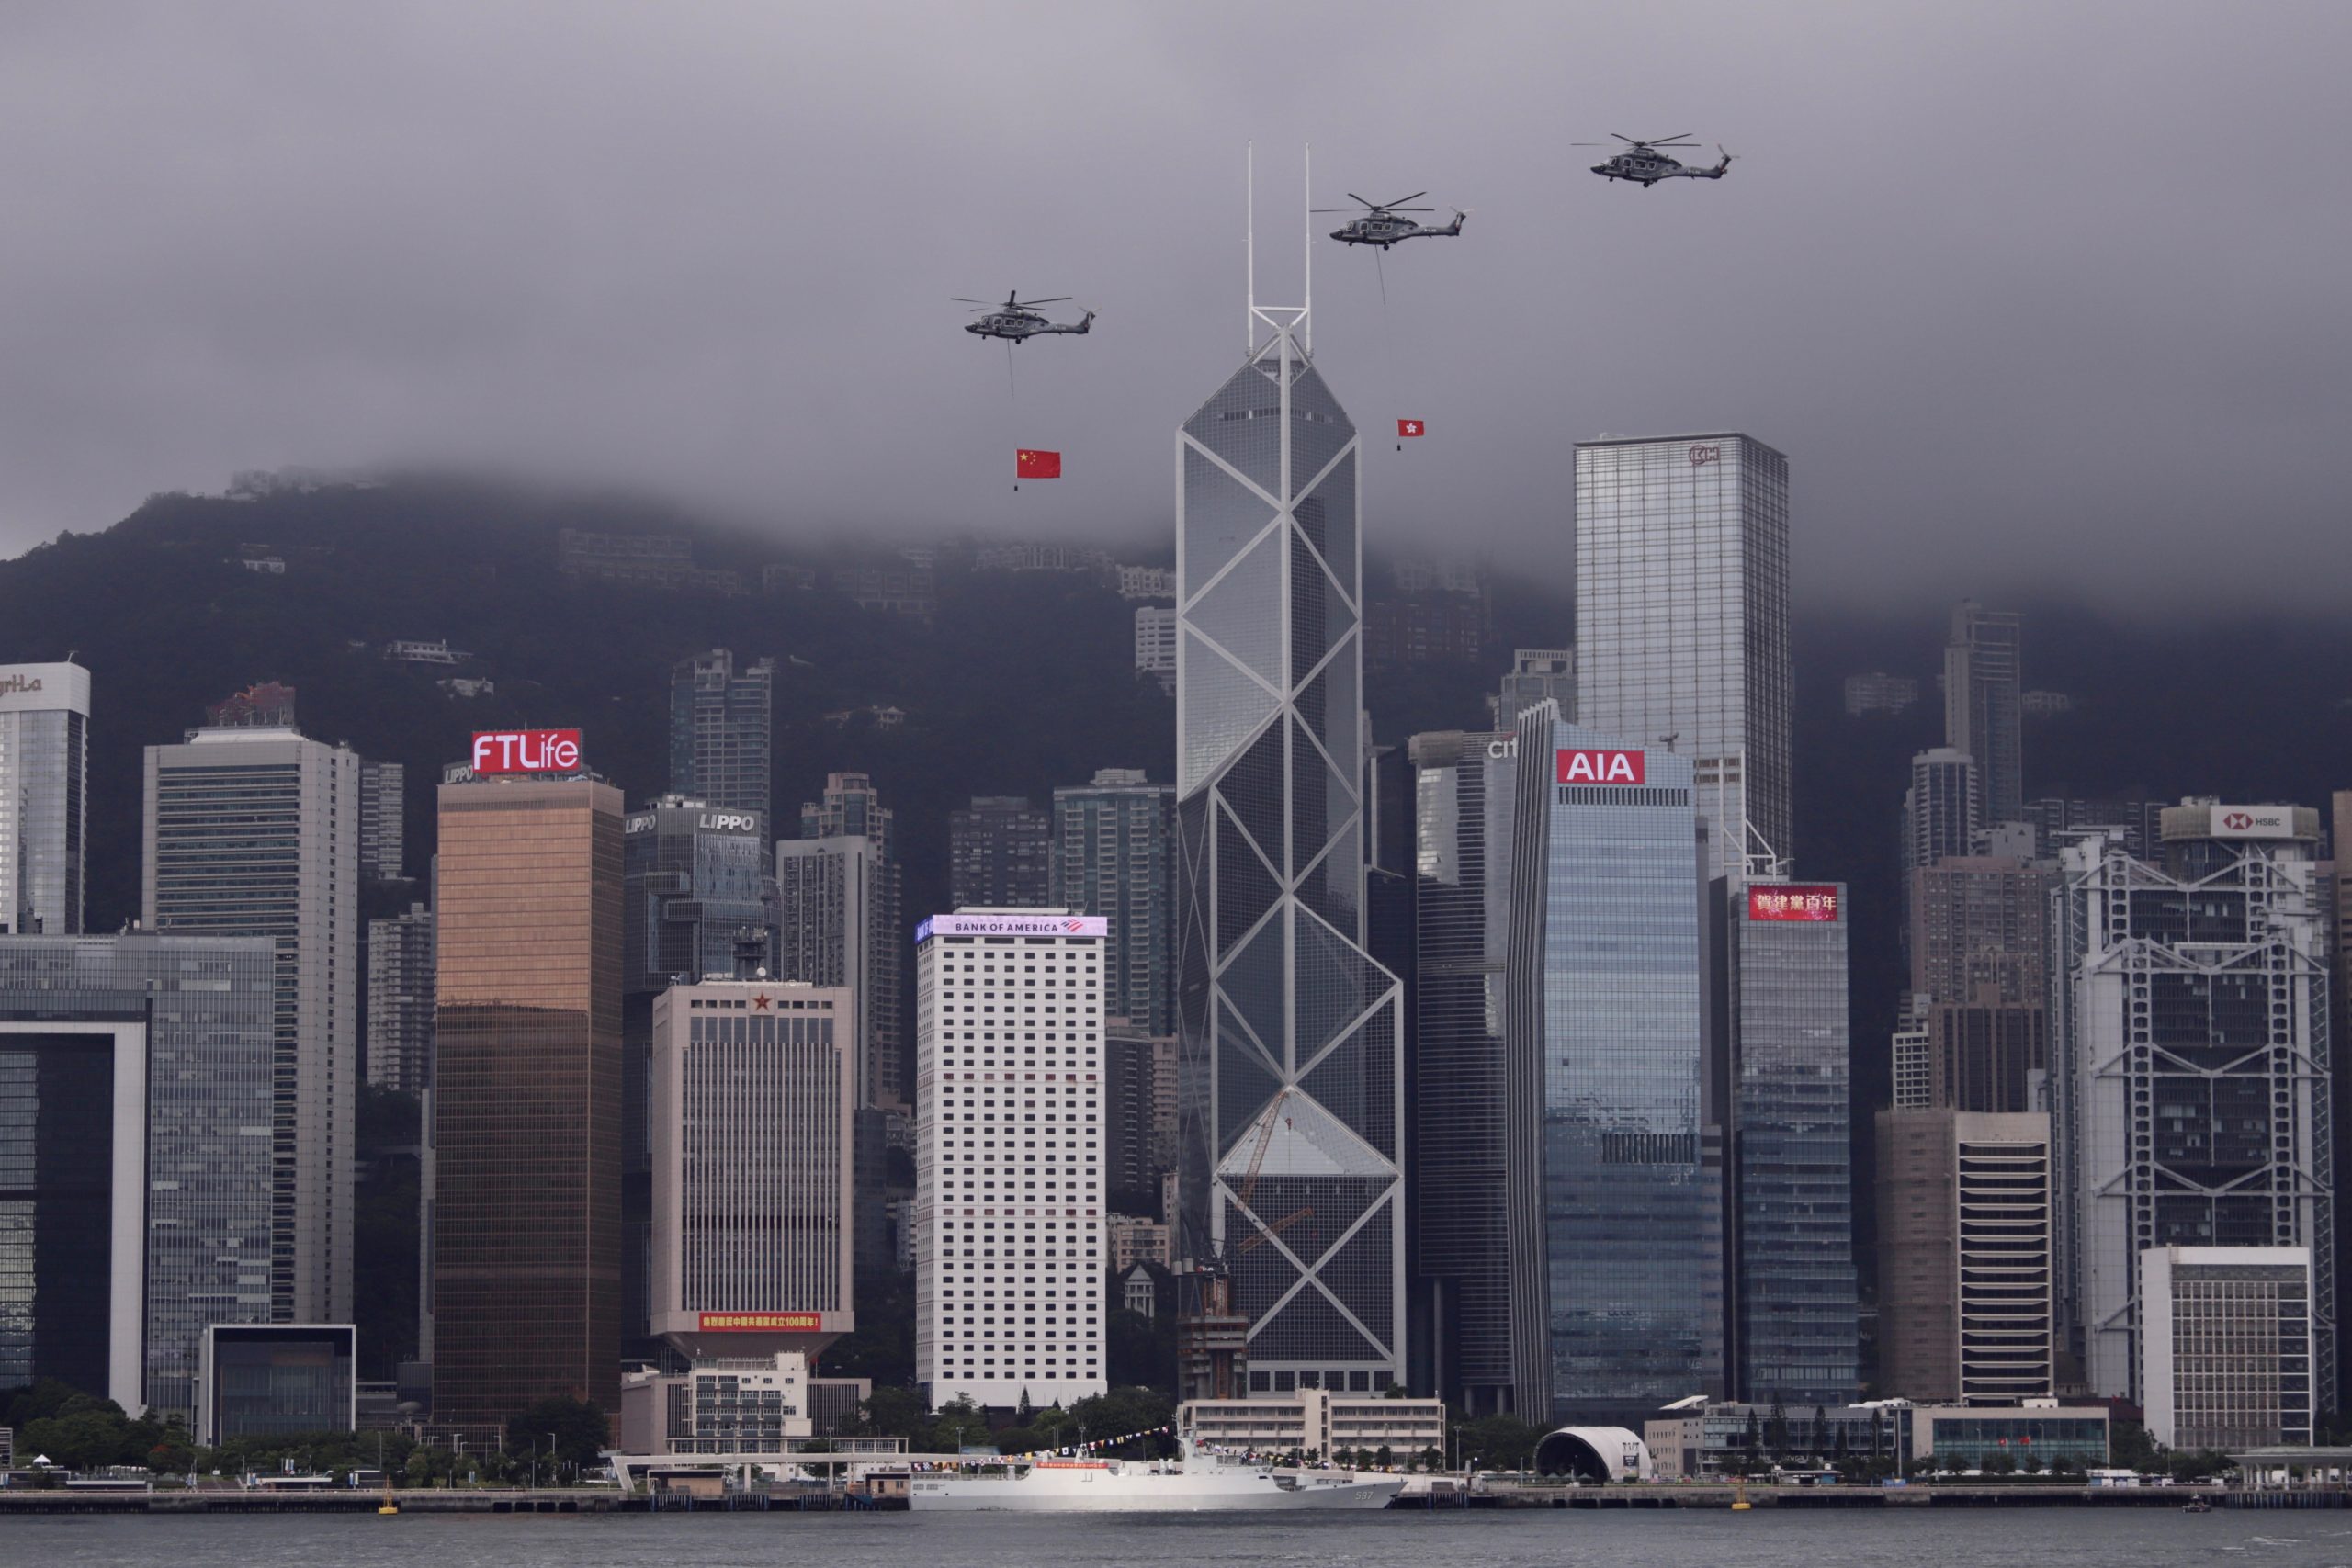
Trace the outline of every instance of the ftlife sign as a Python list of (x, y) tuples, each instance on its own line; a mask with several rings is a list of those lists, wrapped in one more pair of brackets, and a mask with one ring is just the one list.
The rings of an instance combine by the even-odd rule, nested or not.
[(575, 729), (477, 732), (472, 736), (471, 770), (478, 775), (577, 772), (582, 762), (581, 731)]

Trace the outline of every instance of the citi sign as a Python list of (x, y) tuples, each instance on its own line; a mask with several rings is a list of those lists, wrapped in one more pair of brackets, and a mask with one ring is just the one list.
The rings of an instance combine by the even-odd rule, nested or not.
[(471, 770), (481, 775), (577, 771), (582, 760), (581, 732), (577, 729), (477, 732), (472, 737)]
[(1610, 784), (1641, 785), (1645, 780), (1645, 759), (1643, 750), (1589, 749), (1562, 749), (1555, 753), (1556, 783), (1594, 785)]

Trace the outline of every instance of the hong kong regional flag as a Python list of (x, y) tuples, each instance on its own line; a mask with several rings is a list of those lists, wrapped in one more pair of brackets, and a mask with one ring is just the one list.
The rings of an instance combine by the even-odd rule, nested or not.
[(1397, 423), (1397, 434), (1400, 438), (1421, 436), (1425, 432), (1425, 423), (1417, 419), (1398, 418)]
[(1022, 479), (1061, 478), (1061, 454), (1057, 451), (1019, 449), (1016, 460), (1016, 478)]

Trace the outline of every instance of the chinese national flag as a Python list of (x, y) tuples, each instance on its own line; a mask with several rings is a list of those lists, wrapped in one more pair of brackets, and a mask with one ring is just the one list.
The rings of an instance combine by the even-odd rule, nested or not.
[(1425, 422), (1416, 419), (1398, 418), (1397, 423), (1397, 434), (1400, 438), (1418, 437), (1425, 434)]
[(1057, 451), (1019, 449), (1016, 457), (1016, 478), (1022, 479), (1061, 478), (1061, 454)]

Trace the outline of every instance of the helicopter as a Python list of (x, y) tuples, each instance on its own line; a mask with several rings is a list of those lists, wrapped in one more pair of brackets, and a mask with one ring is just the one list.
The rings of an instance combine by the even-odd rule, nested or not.
[[(1368, 244), (1384, 250), (1403, 240), (1417, 237), (1455, 236), (1461, 232), (1465, 214), (1457, 209), (1450, 225), (1424, 225), (1396, 215), (1407, 212), (1427, 212), (1434, 209), (1402, 205), (1428, 193), (1424, 191), (1385, 204), (1375, 204), (1351, 192), (1351, 197), (1368, 209), (1329, 236), (1350, 245)], [(1346, 209), (1313, 209), (1318, 212), (1349, 212)]]
[[(1690, 146), (1686, 134), (1644, 141), (1623, 137), (1621, 133), (1611, 133), (1617, 141), (1628, 144), (1602, 164), (1591, 166), (1591, 171), (1611, 180), (1625, 179), (1647, 188), (1668, 178), (1721, 179), (1734, 158), (1718, 146), (1721, 161), (1712, 168), (1685, 165), (1661, 149)], [(1578, 142), (1576, 146), (1608, 146), (1608, 143)]]
[(1002, 339), (1017, 344), (1037, 334), (1086, 334), (1097, 312), (1089, 309), (1078, 323), (1053, 323), (1034, 306), (1067, 301), (1070, 296), (1020, 302), (1015, 290), (1001, 305), (956, 297), (954, 301), (976, 306), (986, 314), (963, 329), (977, 335)]

